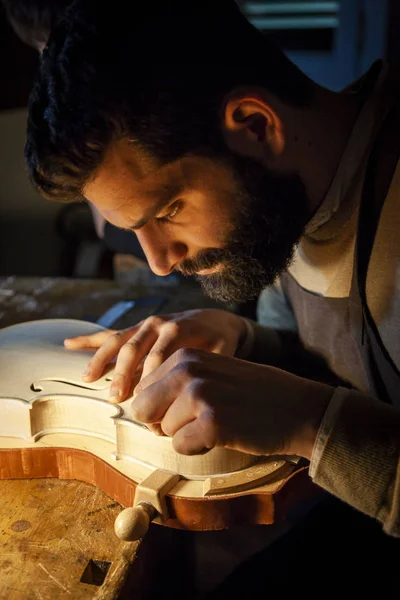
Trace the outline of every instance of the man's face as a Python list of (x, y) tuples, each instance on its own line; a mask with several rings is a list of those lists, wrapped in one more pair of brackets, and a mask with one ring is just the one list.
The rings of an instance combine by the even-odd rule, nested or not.
[(304, 187), (298, 174), (278, 175), (270, 172), (254, 159), (235, 155), (228, 150), (214, 157), (197, 155), (184, 157), (174, 162), (162, 166), (126, 141), (116, 143), (84, 191), (86, 198), (95, 205), (106, 220), (118, 227), (135, 231), (152, 270), (159, 275), (167, 275), (176, 269), (185, 275), (196, 275), (206, 293), (214, 299), (225, 302), (242, 302), (257, 296), (264, 287), (273, 283), (277, 276), (289, 265), (296, 244), (301, 236), (308, 217), (308, 203)]

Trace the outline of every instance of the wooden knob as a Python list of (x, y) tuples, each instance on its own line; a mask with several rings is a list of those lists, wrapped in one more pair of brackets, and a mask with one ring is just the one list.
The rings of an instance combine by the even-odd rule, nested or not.
[(157, 513), (156, 509), (150, 503), (144, 502), (140, 502), (137, 506), (123, 510), (116, 519), (114, 527), (116, 535), (121, 539), (125, 541), (135, 541), (144, 537), (148, 530), (151, 522), (155, 517)]

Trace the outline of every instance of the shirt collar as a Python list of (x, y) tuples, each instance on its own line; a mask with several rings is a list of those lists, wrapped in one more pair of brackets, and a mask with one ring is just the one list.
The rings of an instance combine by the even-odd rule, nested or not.
[[(356, 120), (337, 170), (324, 200), (305, 228), (305, 236), (318, 240), (325, 240), (333, 237), (340, 227), (341, 222), (348, 218), (347, 211), (340, 211), (343, 199), (352, 185), (355, 176), (367, 155), (370, 144), (376, 130), (380, 115), (380, 92), (386, 77), (388, 69), (387, 64), (382, 61), (376, 61), (365, 75), (346, 90), (346, 93), (362, 93), (363, 87), (373, 87), (365, 101)], [(371, 77), (374, 81), (371, 86)]]

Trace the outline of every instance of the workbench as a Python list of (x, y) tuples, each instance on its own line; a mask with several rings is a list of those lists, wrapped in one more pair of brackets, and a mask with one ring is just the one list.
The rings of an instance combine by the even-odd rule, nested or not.
[[(7, 600), (50, 600), (59, 599), (144, 600), (161, 596), (172, 597), (176, 600), (193, 598), (194, 569), (189, 532), (171, 530), (153, 524), (143, 543), (124, 543), (114, 534), (114, 521), (122, 507), (108, 497), (100, 490), (82, 482), (43, 479), (0, 481), (0, 598)], [(0, 279), (0, 328), (27, 321), (52, 318), (69, 318), (96, 321), (114, 304), (123, 300), (143, 299), (115, 323), (115, 328), (120, 329), (134, 324), (155, 312), (168, 313), (200, 307), (206, 308), (217, 307), (216, 303), (205, 297), (198, 286), (191, 281), (168, 287), (156, 287), (121, 285), (111, 280), (9, 277)], [(148, 298), (154, 299), (146, 304)]]
[[(135, 324), (156, 311), (160, 314), (167, 314), (197, 308), (225, 308), (205, 296), (198, 285), (191, 280), (183, 281), (176, 285), (160, 286), (118, 284), (112, 280), (35, 277), (0, 277), (0, 328), (26, 321), (51, 318), (66, 318), (96, 321), (113, 305), (119, 301), (141, 299), (139, 306), (133, 308), (115, 323), (115, 328), (121, 329)], [(151, 301), (147, 306), (143, 301), (147, 299), (157, 299), (156, 305)]]

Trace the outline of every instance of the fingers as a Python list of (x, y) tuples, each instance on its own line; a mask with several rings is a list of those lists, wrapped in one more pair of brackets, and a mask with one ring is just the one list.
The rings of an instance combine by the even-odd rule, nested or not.
[(184, 340), (182, 338), (178, 338), (177, 324), (174, 322), (169, 322), (164, 325), (162, 334), (154, 344), (151, 350), (145, 360), (143, 369), (142, 378), (143, 379), (163, 364), (182, 344)]
[(173, 447), (175, 451), (181, 454), (188, 455), (203, 454), (213, 448), (217, 445), (216, 433), (211, 413), (204, 411), (196, 418), (179, 429), (175, 434), (173, 438)]
[(133, 378), (139, 364), (156, 342), (158, 333), (150, 325), (145, 323), (133, 336), (120, 347), (118, 356), (115, 367), (112, 383), (110, 390), (110, 401), (115, 403), (120, 402), (129, 396), (132, 388)]
[(138, 394), (132, 402), (130, 410), (131, 418), (147, 425), (161, 423), (164, 415), (170, 406), (179, 395), (180, 387), (179, 379), (173, 372), (162, 379), (150, 385), (142, 392)]
[(163, 416), (161, 423), (162, 429), (167, 436), (174, 437), (175, 433), (187, 424), (200, 416), (203, 412), (208, 410), (207, 406), (203, 400), (203, 395), (208, 384), (199, 378), (189, 378), (185, 377), (185, 381), (180, 386), (180, 395), (176, 399), (169, 407)]
[(189, 390), (194, 388), (197, 383), (192, 379), (195, 379), (199, 364), (196, 360), (197, 356), (197, 351), (185, 350), (180, 349), (165, 361), (157, 370), (152, 372), (136, 386), (135, 393), (135, 398), (132, 403), (131, 410), (132, 418), (146, 424), (160, 423), (171, 404), (178, 398), (185, 387)]
[(183, 454), (197, 454), (206, 452), (215, 446), (217, 442), (217, 438), (214, 412), (206, 400), (208, 384), (202, 379), (194, 376), (194, 372), (198, 370), (198, 363), (181, 361), (171, 368), (172, 361), (182, 354), (187, 357), (188, 351), (180, 350), (146, 378), (145, 388), (137, 394), (131, 408), (131, 414), (134, 419), (146, 424), (155, 434), (163, 433), (173, 438), (173, 446), (176, 451)]
[(102, 374), (106, 365), (112, 360), (113, 360), (118, 353), (121, 347), (132, 335), (136, 330), (136, 328), (129, 328), (129, 329), (113, 332), (107, 337), (105, 339), (92, 358), (87, 368), (82, 375), (83, 380), (90, 382), (98, 379)]
[(170, 373), (173, 371), (180, 380), (182, 385), (184, 383), (189, 379), (196, 377), (202, 356), (201, 351), (189, 348), (181, 348), (176, 351), (155, 370), (151, 371), (146, 377), (142, 377), (134, 392), (135, 396), (142, 393), (148, 387), (156, 382), (161, 381)]
[(160, 424), (162, 430), (165, 435), (172, 437), (183, 427), (192, 421), (197, 417), (196, 408), (195, 404), (189, 400), (185, 393), (174, 400), (170, 405), (163, 417)]
[[(157, 424), (147, 424), (148, 429), (153, 433), (158, 436), (163, 436), (164, 432), (162, 431), (160, 423), (155, 423)], [(134, 374), (132, 383), (132, 387), (134, 387), (139, 383), (143, 367), (143, 360), (139, 365), (135, 373)]]
[[(206, 452), (214, 447), (216, 439), (212, 416), (202, 403), (197, 403), (189, 390), (184, 390), (181, 396), (177, 395), (178, 387), (175, 392), (170, 384), (166, 386), (169, 391), (168, 395), (162, 392), (160, 381), (146, 388), (133, 402), (131, 415), (134, 419), (146, 424), (149, 429), (157, 435), (166, 435), (173, 438), (173, 446), (176, 451), (182, 454), (197, 454)], [(192, 382), (189, 388), (193, 389), (196, 382)]]
[(198, 331), (193, 331), (190, 327), (185, 329), (178, 321), (172, 320), (163, 324), (162, 331), (160, 331), (158, 339), (149, 353), (145, 361), (143, 370), (142, 379), (146, 378), (150, 373), (156, 370), (172, 355), (178, 350), (186, 348), (197, 349), (220, 354), (232, 355), (236, 349), (232, 347), (232, 343), (223, 339), (210, 339), (205, 336), (201, 336)]
[(65, 339), (64, 342), (65, 347), (70, 350), (96, 349), (100, 347), (107, 339), (109, 337), (114, 334), (114, 330), (105, 330), (94, 334)]
[(161, 437), (165, 435), (159, 423), (155, 424), (148, 424), (147, 426), (150, 431), (154, 434), (159, 437)]
[(110, 387), (109, 402), (110, 402), (115, 404), (121, 402), (128, 396), (132, 396), (133, 392), (133, 389), (137, 386), (140, 381), (142, 372), (143, 364), (143, 360), (139, 365), (134, 373), (130, 377), (131, 381), (128, 387), (126, 396), (118, 396), (120, 395), (115, 396), (115, 392)]

